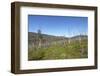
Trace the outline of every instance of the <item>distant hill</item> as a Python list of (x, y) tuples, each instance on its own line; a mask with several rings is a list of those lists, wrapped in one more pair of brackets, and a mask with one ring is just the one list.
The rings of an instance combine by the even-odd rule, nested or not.
[[(56, 36), (44, 34), (42, 34), (43, 37), (46, 41), (51, 42), (63, 40), (69, 40), (67, 39), (74, 40), (78, 40), (79, 38), (83, 39), (87, 39), (88, 36), (86, 35), (78, 35), (73, 37), (67, 38), (69, 37), (60, 36)], [(33, 40), (37, 38), (36, 37), (39, 35), (37, 33), (33, 32), (28, 32), (28, 40), (29, 44), (35, 41)]]
[(89, 37), (86, 35), (76, 35), (78, 36), (74, 36), (70, 38), (70, 39), (74, 40), (72, 39), (77, 40), (80, 38), (83, 39), (87, 39)]
[[(65, 39), (69, 39), (66, 37), (60, 36), (56, 36), (44, 34), (42, 34), (42, 35), (45, 40), (49, 42), (53, 41), (57, 41)], [(35, 40), (38, 35), (37, 33), (33, 32), (28, 32), (28, 37), (29, 43), (33, 42), (34, 40), (34, 38)]]

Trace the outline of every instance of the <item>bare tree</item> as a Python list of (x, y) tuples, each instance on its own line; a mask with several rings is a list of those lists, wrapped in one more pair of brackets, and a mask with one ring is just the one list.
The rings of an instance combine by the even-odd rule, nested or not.
[(38, 47), (40, 48), (42, 45), (42, 41), (43, 37), (40, 29), (38, 29)]
[(79, 41), (81, 49), (80, 50), (81, 56), (83, 56), (84, 50), (82, 43), (82, 38), (81, 37), (82, 35), (80, 33), (79, 40)]

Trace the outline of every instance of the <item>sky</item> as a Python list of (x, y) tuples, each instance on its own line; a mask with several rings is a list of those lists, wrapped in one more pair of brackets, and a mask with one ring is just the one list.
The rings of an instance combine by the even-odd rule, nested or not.
[(28, 32), (37, 32), (38, 29), (40, 29), (44, 35), (45, 34), (57, 36), (61, 36), (70, 37), (82, 34), (84, 35), (85, 33), (87, 36), (88, 32), (88, 17), (83, 17), (69, 16), (53, 16), (47, 15), (49, 16), (43, 15), (28, 15)]

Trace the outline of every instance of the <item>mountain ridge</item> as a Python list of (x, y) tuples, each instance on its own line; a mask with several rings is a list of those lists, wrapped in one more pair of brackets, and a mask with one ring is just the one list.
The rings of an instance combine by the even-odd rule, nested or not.
[[(54, 37), (65, 38), (70, 39), (68, 38), (72, 39), (71, 38), (84, 37), (89, 37), (86, 35), (78, 35), (70, 37), (61, 36), (57, 36), (45, 34), (41, 34), (45, 37), (45, 36)], [(34, 32), (28, 32), (29, 37), (31, 35), (37, 36), (36, 35), (38, 34)]]

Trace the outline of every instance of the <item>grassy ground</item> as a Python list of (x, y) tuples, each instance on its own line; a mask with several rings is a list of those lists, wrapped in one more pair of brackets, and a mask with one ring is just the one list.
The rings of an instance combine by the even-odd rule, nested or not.
[[(62, 45), (62, 44), (51, 45), (51, 46), (43, 48), (44, 47), (40, 48), (33, 48), (29, 49), (28, 54), (28, 59), (31, 60), (43, 60), (58, 59), (68, 59), (83, 58), (87, 58), (88, 56), (87, 57), (88, 53), (88, 47), (87, 40), (82, 40), (80, 44), (79, 41), (74, 41), (69, 44), (67, 43)], [(83, 53), (82, 51), (83, 49)]]

